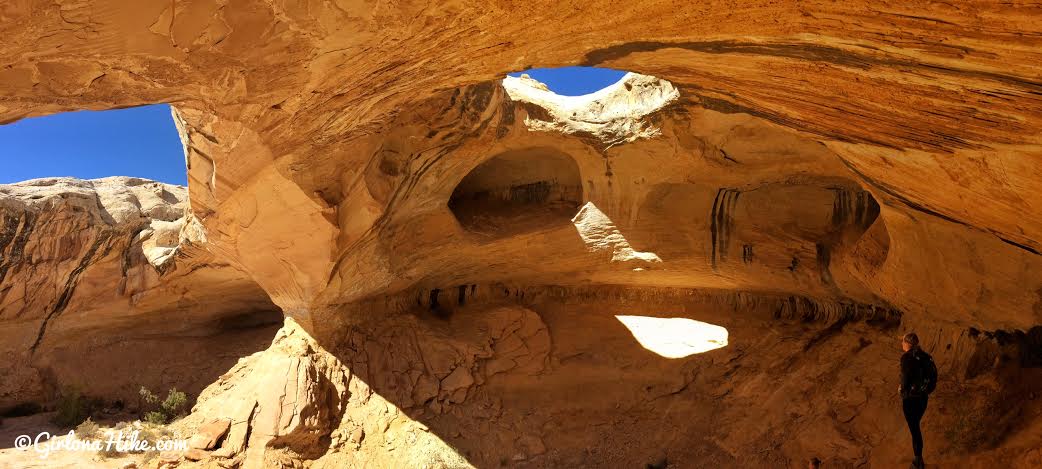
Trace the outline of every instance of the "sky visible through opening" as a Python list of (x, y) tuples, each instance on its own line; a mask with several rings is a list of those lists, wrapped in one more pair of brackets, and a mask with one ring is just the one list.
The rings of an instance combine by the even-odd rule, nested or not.
[(525, 74), (547, 85), (550, 90), (559, 95), (568, 96), (577, 96), (596, 92), (619, 81), (628, 72), (604, 68), (584, 67), (562, 67), (558, 68), (536, 68), (520, 72), (508, 74), (515, 77)]
[[(132, 176), (185, 186), (187, 181), (183, 150), (167, 103), (123, 109), (102, 111), (78, 111), (24, 119), (0, 127), (0, 183), (11, 183), (38, 178), (67, 176), (83, 179), (92, 179), (113, 176)], [(581, 67), (563, 67), (554, 69), (540, 68), (509, 74), (516, 77), (526, 73), (559, 95), (574, 96), (592, 93), (618, 82), (627, 72), (603, 68)]]
[(183, 149), (168, 104), (158, 104), (124, 109), (100, 111), (77, 111), (23, 119), (0, 127), (0, 183), (12, 183), (36, 178), (68, 176), (83, 179), (92, 179), (113, 176), (132, 176), (185, 186), (187, 180)]

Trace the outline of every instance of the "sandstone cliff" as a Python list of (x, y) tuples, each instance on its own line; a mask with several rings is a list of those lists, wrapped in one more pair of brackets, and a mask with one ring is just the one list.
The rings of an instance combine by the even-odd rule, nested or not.
[[(207, 464), (284, 465), (458, 466), (627, 467), (664, 461), (676, 467), (798, 467), (812, 453), (839, 467), (898, 466), (907, 450), (895, 389), (898, 334), (916, 329), (942, 368), (942, 383), (927, 419), (927, 459), (966, 467), (1037, 466), (1042, 419), (1035, 393), (1042, 363), (1042, 215), (1040, 10), (1027, 4), (983, 2), (874, 4), (822, 2), (591, 3), (527, 2), (523, 14), (506, 2), (395, 3), (287, 2), (48, 2), (28, 0), (1, 6), (0, 122), (67, 110), (172, 102), (186, 149), (190, 202), (182, 219), (180, 189), (138, 183), (67, 182), (68, 189), (36, 189), (33, 182), (4, 188), (0, 312), (12, 352), (31, 358), (26, 367), (12, 365), (4, 402), (32, 399), (75, 378), (69, 357), (95, 357), (77, 326), (153, 346), (165, 337), (194, 337), (244, 355), (273, 332), (228, 336), (236, 324), (265, 324), (275, 304), (288, 319), (268, 348), (237, 363), (186, 362), (178, 369), (214, 371), (185, 428), (224, 418), (237, 422)], [(681, 359), (667, 359), (642, 348), (615, 315), (695, 319), (727, 328), (728, 346)], [(508, 70), (572, 64), (609, 66), (636, 72), (595, 95), (562, 99), (531, 79), (501, 79)], [(105, 395), (158, 377), (117, 375), (119, 380), (88, 384), (89, 391)], [(173, 329), (145, 318), (184, 317)]]
[[(0, 410), (28, 403), (44, 403), (67, 387), (130, 402), (142, 385), (158, 390), (176, 386), (199, 391), (245, 352), (255, 350), (271, 337), (279, 316), (263, 291), (232, 265), (214, 259), (201, 244), (185, 213), (186, 188), (133, 178), (117, 177), (88, 181), (64, 178), (34, 180), (0, 187), (0, 332), (6, 359), (1, 365), (5, 378), (0, 385)], [(101, 376), (122, 376), (119, 380), (97, 379)]]

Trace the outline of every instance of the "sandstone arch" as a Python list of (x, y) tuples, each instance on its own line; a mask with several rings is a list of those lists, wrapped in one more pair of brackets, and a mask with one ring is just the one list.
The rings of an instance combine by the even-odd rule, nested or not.
[[(1017, 419), (997, 441), (975, 446), (942, 438), (927, 443), (950, 463), (1037, 464), (1038, 409), (1025, 386), (1039, 382), (1027, 332), (1041, 324), (1042, 205), (1040, 181), (1039, 12), (1012, 4), (911, 2), (866, 7), (856, 2), (746, 3), (739, 13), (728, 2), (591, 4), (578, 15), (567, 2), (530, 2), (534, 14), (518, 15), (506, 4), (479, 2), (340, 8), (336, 3), (208, 2), (156, 4), (112, 0), (78, 4), (27, 0), (0, 6), (2, 52), (0, 122), (67, 110), (172, 101), (180, 111), (190, 166), (191, 225), (206, 237), (205, 253), (244, 272), (299, 328), (252, 362), (302, 363), (301, 408), (318, 409), (321, 426), (264, 411), (261, 423), (280, 422), (272, 439), (251, 440), (250, 464), (262, 462), (269, 443), (329, 437), (320, 466), (375, 455), (399, 464), (427, 445), (383, 445), (416, 437), (475, 465), (638, 465), (657, 459), (696, 458), (722, 467), (781, 466), (827, 448), (835, 464), (896, 466), (905, 443), (890, 437), (901, 425), (890, 413), (889, 354), (899, 330), (918, 328), (950, 381), (942, 399), (976, 425), (994, 408)], [(453, 213), (445, 206), (457, 180), (488, 156), (533, 147), (556, 148), (577, 162), (584, 200), (594, 204), (634, 252), (655, 253), (662, 262), (634, 261), (589, 251), (573, 229), (542, 230), (480, 243), (452, 229)], [(832, 286), (822, 276), (826, 257), (794, 227), (775, 226), (772, 251), (744, 241), (741, 223), (728, 233), (727, 260), (711, 225), (737, 191), (767, 185), (772, 199), (810, 201), (824, 226), (840, 199), (822, 188), (840, 180), (855, 202), (867, 190), (880, 213), (827, 256)], [(656, 103), (638, 116), (592, 122), (565, 113), (520, 83), (501, 83), (501, 74), (537, 60), (542, 67), (582, 63), (637, 71), (600, 104)], [(650, 361), (596, 314), (620, 308), (675, 312), (729, 327), (733, 346), (682, 363)], [(542, 334), (503, 327), (482, 313), (509, 306), (504, 323), (536, 313), (553, 345), (545, 375), (487, 373), (492, 358), (543, 357), (524, 340)], [(525, 390), (553, 389), (567, 397), (585, 369), (604, 399), (585, 407), (526, 406)], [(457, 292), (462, 285), (477, 285), (459, 315), (429, 318), (429, 291)], [(697, 187), (698, 211), (652, 209), (664, 188)], [(767, 274), (741, 273), (747, 243), (753, 259), (790, 259)], [(483, 348), (493, 336), (526, 345), (508, 351)], [(590, 416), (565, 429), (549, 424), (568, 415)], [(337, 393), (338, 399), (309, 400), (308, 388)], [(611, 417), (656, 416), (624, 428)], [(816, 180), (813, 197), (788, 194)], [(553, 436), (558, 454), (530, 437)], [(345, 381), (330, 355), (354, 373)], [(954, 416), (927, 430), (940, 436)], [(731, 424), (711, 431), (709, 417)], [(589, 423), (612, 431), (582, 433)], [(583, 328), (579, 311), (598, 327)], [(311, 380), (320, 371), (338, 379)], [(829, 411), (805, 403), (828, 402)]]

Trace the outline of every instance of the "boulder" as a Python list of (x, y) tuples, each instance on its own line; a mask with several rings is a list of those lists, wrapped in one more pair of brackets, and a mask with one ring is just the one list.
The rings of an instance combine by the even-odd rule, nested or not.
[(192, 448), (187, 451), (183, 455), (186, 460), (193, 461), (204, 461), (210, 457), (210, 452), (197, 448)]
[(228, 431), (230, 427), (231, 421), (227, 419), (218, 419), (201, 427), (189, 440), (189, 447), (196, 449), (207, 450), (215, 448), (220, 440)]

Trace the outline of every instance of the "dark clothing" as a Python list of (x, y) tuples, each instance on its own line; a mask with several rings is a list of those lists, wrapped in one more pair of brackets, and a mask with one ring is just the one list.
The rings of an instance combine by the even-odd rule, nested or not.
[(927, 361), (932, 362), (932, 357), (927, 353), (918, 347), (915, 347), (903, 354), (901, 358), (901, 379), (900, 392), (902, 398), (917, 397), (926, 397), (927, 391), (919, 388), (923, 380), (923, 376), (927, 373)]
[(927, 408), (928, 400), (927, 396), (909, 397), (903, 399), (903, 410), (912, 438), (913, 449), (916, 462), (922, 461), (923, 439), (920, 427), (920, 422)]
[(901, 379), (900, 392), (903, 402), (903, 410), (911, 435), (916, 467), (922, 467), (923, 438), (920, 425), (928, 404), (928, 394), (933, 388), (923, 383), (936, 379), (935, 369), (931, 356), (917, 346), (901, 355)]

